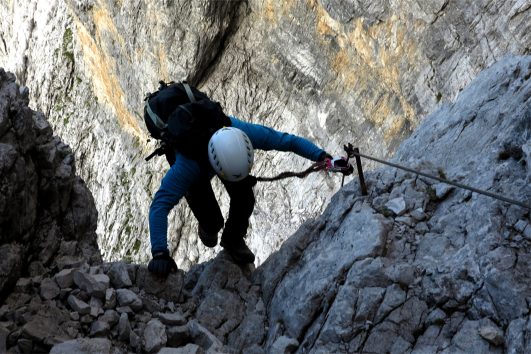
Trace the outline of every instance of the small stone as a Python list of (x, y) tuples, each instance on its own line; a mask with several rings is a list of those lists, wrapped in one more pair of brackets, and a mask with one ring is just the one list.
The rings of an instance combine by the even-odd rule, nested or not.
[(33, 342), (29, 339), (22, 338), (17, 341), (17, 345), (21, 353), (32, 353), (33, 351)]
[(79, 321), (80, 317), (79, 313), (74, 311), (75, 312), (70, 312), (70, 319), (74, 321)]
[(104, 308), (107, 309), (112, 309), (116, 307), (116, 290), (113, 288), (109, 288), (106, 290), (105, 297), (105, 301)]
[(94, 296), (100, 298), (104, 298), (108, 285), (103, 284), (105, 279), (99, 279), (99, 276), (103, 276), (107, 279), (109, 278), (105, 274), (92, 275), (78, 270), (74, 272), (73, 280), (75, 284), (82, 290), (86, 292), (91, 296)]
[(186, 345), (186, 346), (178, 348), (172, 348), (174, 347), (168, 348), (163, 348), (156, 354), (201, 354), (205, 353), (204, 349), (199, 346), (195, 344), (190, 343)]
[(138, 314), (138, 313), (135, 315), (135, 319), (137, 322), (146, 323), (150, 321), (153, 317), (152, 314), (151, 314), (147, 312), (143, 312), (142, 314)]
[(429, 232), (429, 228), (427, 224), (424, 222), (419, 222), (415, 227), (415, 231), (416, 231), (421, 234), (425, 234), (425, 233)]
[(146, 296), (142, 296), (141, 299), (143, 303), (144, 307), (144, 309), (150, 313), (154, 313), (159, 312), (163, 309), (162, 308), (158, 302), (158, 301), (153, 300), (150, 298)]
[(117, 306), (116, 311), (121, 314), (124, 313), (129, 315), (130, 314), (134, 314), (134, 311), (130, 308), (132, 307), (126, 306), (121, 306), (123, 307), (118, 307)]
[(118, 325), (118, 339), (125, 342), (129, 341), (131, 330), (130, 321), (129, 323), (128, 315), (124, 313), (122, 313), (119, 320)]
[(174, 347), (179, 347), (190, 340), (190, 332), (188, 326), (184, 325), (182, 326), (176, 326), (168, 327), (166, 333), (167, 331), (167, 345)]
[(93, 337), (104, 337), (108, 335), (110, 331), (110, 327), (108, 323), (103, 321), (97, 321), (93, 322), (90, 329), (90, 336)]
[(392, 211), (394, 214), (399, 216), (404, 214), (406, 211), (406, 203), (403, 197), (399, 197), (388, 201), (385, 205), (388, 209)]
[(405, 216), (401, 216), (396, 218), (395, 217), (395, 221), (399, 222), (406, 225), (410, 227), (413, 227), (415, 224), (415, 222), (413, 218)]
[(38, 276), (34, 276), (31, 278), (34, 286), (40, 286), (41, 282), (42, 284), (43, 277), (39, 275)]
[(78, 339), (66, 341), (62, 343), (54, 345), (51, 350), (49, 354), (61, 354), (84, 353), (111, 353), (112, 344), (111, 341), (105, 338), (80, 338)]
[(74, 270), (72, 269), (63, 269), (58, 273), (54, 275), (54, 279), (58, 285), (61, 289), (71, 288), (74, 284), (73, 279), (73, 274)]
[(59, 287), (53, 279), (47, 278), (42, 281), (40, 291), (40, 295), (43, 300), (50, 300), (56, 297), (60, 294), (60, 289)]
[(95, 274), (94, 277), (95, 280), (99, 283), (106, 289), (110, 287), (110, 279), (107, 275), (103, 274)]
[(222, 342), (195, 319), (189, 322), (188, 325), (190, 332), (191, 337), (193, 338), (194, 343), (199, 345), (203, 348), (208, 351), (213, 351), (220, 350), (223, 346)]
[(117, 295), (117, 299), (120, 306), (127, 306), (131, 307), (134, 311), (138, 311), (142, 309), (143, 306), (142, 301), (134, 292), (128, 289), (117, 289), (116, 291)]
[(531, 225), (528, 224), (526, 228), (524, 229), (523, 234), (526, 239), (531, 239)]
[(479, 334), (486, 340), (490, 343), (496, 346), (502, 345), (504, 342), (504, 334), (502, 330), (498, 327), (491, 321), (489, 320), (487, 324), (482, 325), (479, 329)]
[(9, 329), (1, 325), (0, 326), (0, 353), (6, 353), (7, 351), (7, 339), (9, 335), (10, 331)]
[(175, 306), (174, 302), (170, 301), (166, 304), (167, 311), (168, 309), (171, 312), (175, 312)]
[(278, 338), (277, 338), (273, 344), (271, 348), (271, 352), (274, 353), (294, 353), (297, 349), (299, 347), (299, 343), (296, 339), (290, 338), (286, 336), (282, 336)]
[(445, 183), (438, 183), (433, 186), (435, 190), (435, 195), (438, 200), (444, 199), (449, 193), (451, 191), (455, 188), (454, 187)]
[[(117, 312), (113, 310), (106, 310), (104, 314), (101, 316), (100, 316), (98, 320), (103, 321), (109, 323), (110, 326), (114, 326), (120, 319), (121, 315), (119, 315), (118, 312)], [(127, 314), (121, 314), (127, 316)]]
[(74, 296), (75, 295), (70, 295), (67, 300), (68, 303), (72, 309), (82, 315), (89, 314), (90, 312), (90, 307), (88, 304)]
[(24, 293), (30, 293), (32, 288), (32, 285), (33, 283), (31, 278), (19, 278), (16, 283), (15, 287), (15, 291), (17, 292)]
[(102, 302), (98, 298), (92, 297), (89, 304), (91, 309), (90, 312), (91, 316), (96, 317), (104, 313)]
[(528, 224), (525, 220), (520, 220), (514, 225), (514, 229), (519, 232), (523, 232), (524, 230)]
[(167, 341), (166, 330), (165, 326), (157, 319), (152, 319), (154, 320), (149, 321), (144, 331), (143, 339), (144, 341), (144, 350), (149, 353), (152, 353), (157, 351), (161, 348), (165, 346)]
[(187, 321), (185, 317), (181, 314), (177, 313), (158, 313), (156, 316), (160, 319), (163, 324), (170, 326), (177, 326), (184, 325)]
[(91, 315), (87, 314), (82, 316), (81, 315), (80, 322), (83, 324), (89, 324), (93, 322), (93, 317)]
[(112, 265), (107, 274), (110, 278), (112, 283), (115, 288), (121, 288), (128, 287), (132, 286), (132, 282), (129, 276), (126, 265), (122, 262), (117, 262)]
[(129, 343), (131, 347), (136, 351), (134, 352), (140, 352), (142, 347), (142, 342), (141, 338), (138, 334), (131, 330), (129, 338)]
[(424, 212), (422, 208), (418, 208), (410, 212), (411, 217), (418, 221), (422, 221), (426, 219), (427, 217), (426, 213)]
[(426, 320), (426, 324), (429, 325), (442, 325), (447, 317), (445, 312), (442, 310), (438, 308), (437, 308), (431, 312), (428, 316)]

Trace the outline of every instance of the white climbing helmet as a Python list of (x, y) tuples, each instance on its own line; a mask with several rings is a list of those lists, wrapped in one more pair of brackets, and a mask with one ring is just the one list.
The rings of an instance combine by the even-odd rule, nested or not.
[(253, 147), (248, 136), (242, 130), (232, 127), (224, 127), (215, 132), (211, 138), (208, 145), (208, 154), (210, 163), (218, 175), (225, 180), (234, 182), (239, 181), (248, 176), (253, 165), (254, 153)]

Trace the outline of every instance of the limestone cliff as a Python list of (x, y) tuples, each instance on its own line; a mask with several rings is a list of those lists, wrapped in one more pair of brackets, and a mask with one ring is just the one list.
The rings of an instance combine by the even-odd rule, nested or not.
[[(73, 149), (77, 162), (77, 169), (92, 190), (99, 211), (98, 242), (106, 260), (127, 258), (145, 262), (149, 256), (147, 213), (152, 195), (157, 188), (166, 168), (164, 161), (146, 164), (143, 159), (154, 147), (147, 139), (141, 118), (144, 93), (154, 90), (159, 79), (188, 79), (222, 103), (227, 113), (308, 137), (334, 154), (341, 154), (341, 145), (351, 140), (367, 153), (383, 157), (388, 156), (429, 111), (453, 99), (478, 72), (508, 54), (529, 54), (531, 39), (530, 3), (526, 1), (457, 1), (439, 0), (430, 2), (309, 0), (293, 1), (256, 0), (244, 1), (193, 1), (29, 0), (19, 1), (1, 0), (0, 65), (16, 73), (19, 82), (30, 87), (32, 106), (46, 113), (57, 131)], [(337, 190), (338, 179), (313, 176), (300, 183), (287, 182), (257, 186), (256, 191), (258, 201), (249, 232), (252, 248), (257, 252), (259, 264), (305, 220), (323, 211), (333, 191)], [(216, 253), (204, 248), (198, 240), (189, 210), (182, 204), (171, 216), (170, 247), (180, 266), (187, 267)], [(272, 175), (285, 169), (301, 169), (308, 162), (288, 154), (266, 153), (258, 156), (254, 174)]]
[[(258, 268), (236, 266), (223, 251), (212, 260), (192, 266), (189, 271), (178, 270), (163, 281), (151, 276), (143, 264), (54, 262), (54, 268), (38, 267), (18, 280), (0, 307), (0, 352), (50, 352), (53, 353), (526, 353), (531, 350), (529, 299), (530, 297), (531, 210), (385, 166), (366, 174), (369, 196), (362, 196), (357, 181), (352, 181), (335, 194), (322, 216), (309, 220)], [(425, 119), (410, 137), (400, 145), (394, 157), (395, 162), (514, 199), (531, 206), (531, 56), (508, 57), (484, 71), (451, 104), (446, 104)], [(60, 172), (72, 165), (71, 155), (59, 153), (66, 150), (51, 133), (43, 116), (25, 108), (27, 92), (14, 84), (13, 77), (0, 71), (0, 115), (2, 189), (32, 191), (38, 177), (9, 178), (20, 170), (19, 166), (47, 165), (52, 154), (60, 167), (53, 175), (46, 168), (37, 173), (45, 188), (38, 188), (38, 196), (45, 192), (50, 208), (36, 208), (67, 220), (86, 221), (86, 216), (75, 203), (65, 211), (61, 207), (66, 195)], [(78, 245), (96, 239), (93, 232), (78, 232), (63, 244)], [(9, 193), (0, 205), (18, 205), (26, 194)], [(12, 225), (9, 219), (19, 215), (4, 206), (0, 226)], [(48, 253), (31, 247), (30, 256)], [(3, 237), (0, 249), (15, 241)], [(13, 223), (31, 227), (36, 221)], [(55, 155), (49, 145), (62, 146)]]

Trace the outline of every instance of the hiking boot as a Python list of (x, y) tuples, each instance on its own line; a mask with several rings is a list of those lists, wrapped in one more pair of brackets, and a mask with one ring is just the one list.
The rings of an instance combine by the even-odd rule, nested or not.
[(235, 263), (242, 264), (254, 263), (255, 257), (252, 251), (248, 247), (243, 239), (237, 240), (233, 240), (227, 241), (222, 238), (220, 244), (227, 252), (233, 259)]
[(205, 246), (211, 248), (215, 247), (217, 244), (217, 233), (215, 233), (211, 234), (207, 232), (199, 226), (198, 227), (198, 234), (200, 239)]

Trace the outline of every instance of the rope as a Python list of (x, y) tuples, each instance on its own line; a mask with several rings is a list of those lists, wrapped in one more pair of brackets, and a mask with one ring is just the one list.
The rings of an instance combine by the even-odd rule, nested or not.
[(324, 162), (317, 162), (312, 164), (309, 168), (303, 171), (299, 172), (286, 171), (274, 177), (256, 177), (256, 180), (262, 182), (268, 182), (275, 181), (291, 177), (305, 178), (307, 176), (312, 173), (324, 170), (326, 166)]
[(448, 184), (480, 194), (488, 196), (499, 200), (531, 210), (531, 206), (522, 202), (518, 201), (493, 193), (469, 186), (460, 183), (436, 176), (425, 173), (406, 167), (370, 156), (364, 154), (353, 152), (349, 153), (356, 156), (358, 156), (400, 169), (410, 172)]

